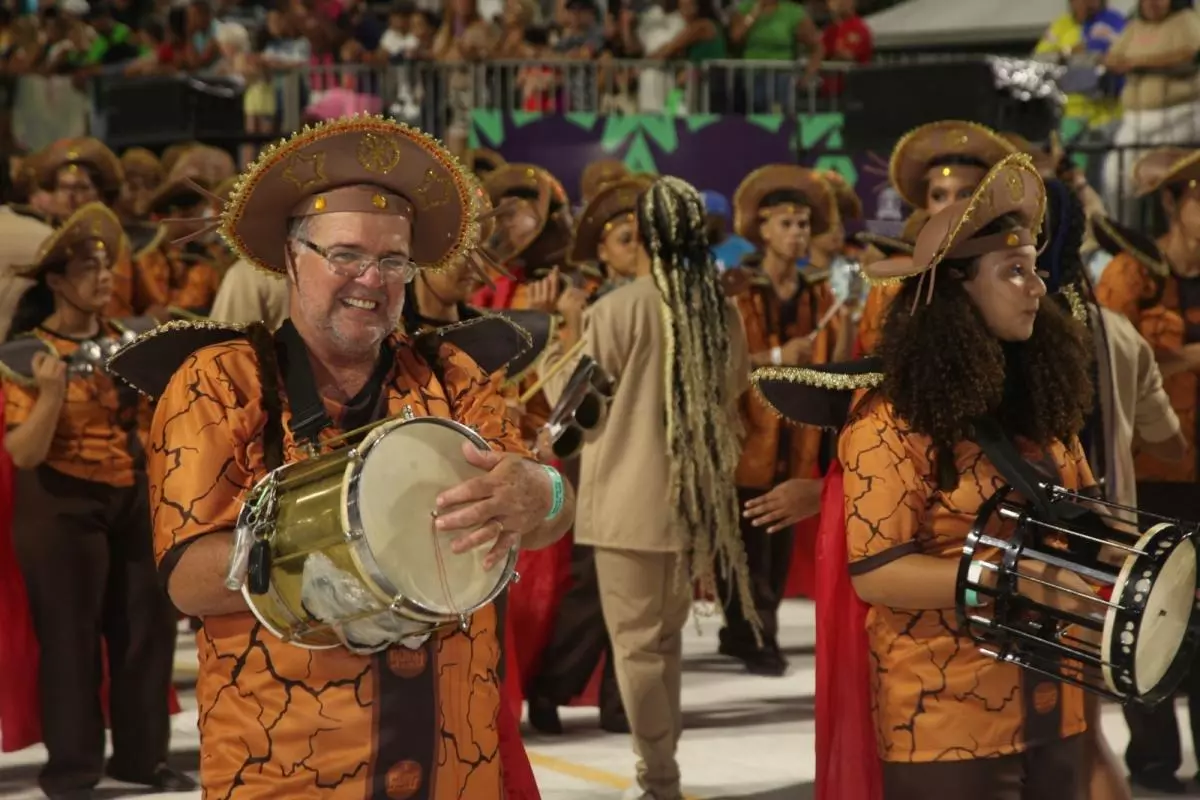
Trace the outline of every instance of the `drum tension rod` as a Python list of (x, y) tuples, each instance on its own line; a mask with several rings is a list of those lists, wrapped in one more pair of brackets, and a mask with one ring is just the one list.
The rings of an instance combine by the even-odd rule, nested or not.
[[(1037, 520), (1036, 525), (1069, 536), (1080, 538), (1093, 543), (1099, 544), (1104, 547), (1110, 547), (1122, 550), (1128, 553), (1147, 557), (1149, 554), (1139, 549), (1095, 537), (1082, 532), (1064, 528), (1048, 522)], [(1027, 515), (1024, 510), (1017, 510), (1003, 504), (999, 509), (1000, 515), (1014, 521), (1019, 522)]]

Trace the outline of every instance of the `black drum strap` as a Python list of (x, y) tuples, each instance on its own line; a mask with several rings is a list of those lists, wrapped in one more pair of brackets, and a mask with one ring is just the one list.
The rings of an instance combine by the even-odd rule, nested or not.
[(1021, 455), (1013, 441), (994, 418), (988, 417), (976, 421), (973, 439), (996, 468), (1005, 481), (1024, 498), (1035, 506), (1041, 519), (1048, 521), (1056, 519), (1057, 513), (1048, 495), (1041, 487), (1042, 480), (1026, 459)]
[(291, 415), (290, 429), (297, 440), (305, 440), (314, 445), (318, 443), (320, 432), (333, 425), (318, 391), (305, 344), (290, 319), (284, 321), (275, 334), (275, 339)]
[(284, 464), (284, 436), (282, 414), (282, 397), (279, 383), (280, 370), (276, 354), (275, 340), (269, 329), (260, 321), (247, 326), (246, 330), (249, 342), (257, 358), (265, 419), (263, 434), (264, 460), (267, 471), (273, 471)]

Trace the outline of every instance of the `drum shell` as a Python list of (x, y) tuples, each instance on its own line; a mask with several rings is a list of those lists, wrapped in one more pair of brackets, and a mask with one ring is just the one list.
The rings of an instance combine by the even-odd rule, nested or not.
[[(285, 466), (275, 473), (275, 506), (271, 544), (270, 587), (266, 594), (256, 595), (243, 588), (243, 595), (260, 621), (276, 636), (294, 645), (312, 649), (338, 648), (344, 643), (335, 630), (314, 617), (303, 607), (304, 573), (307, 557), (319, 553), (329, 560), (343, 580), (348, 579), (362, 587), (374, 603), (352, 618), (335, 619), (338, 624), (390, 611), (413, 630), (405, 636), (418, 636), (465, 623), (460, 617), (434, 612), (407, 598), (406, 585), (394, 585), (380, 568), (363, 531), (355, 529), (357, 516), (353, 509), (360, 500), (358, 481), (372, 435), (357, 448), (346, 448)], [(384, 434), (396, 427), (412, 422), (435, 423), (455, 428), (481, 446), (486, 446), (482, 439), (459, 424), (433, 418), (420, 418), (381, 426), (372, 433)], [(493, 597), (515, 576), (516, 549), (512, 550), (506, 563), (504, 576), (494, 590)]]

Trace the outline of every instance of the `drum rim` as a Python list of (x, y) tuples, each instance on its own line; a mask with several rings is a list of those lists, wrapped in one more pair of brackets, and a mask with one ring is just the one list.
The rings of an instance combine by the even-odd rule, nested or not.
[(371, 550), (363, 525), (359, 500), (358, 485), (369, 453), (388, 433), (414, 423), (436, 424), (454, 430), (482, 449), (488, 451), (494, 450), (480, 434), (469, 426), (450, 418), (431, 416), (422, 416), (403, 419), (381, 425), (372, 430), (357, 449), (357, 457), (349, 461), (344, 487), (344, 525), (350, 554), (373, 590), (378, 590), (394, 614), (397, 608), (409, 613), (412, 620), (437, 624), (466, 619), (496, 600), (514, 579), (519, 547), (511, 546), (501, 573), (502, 577), (483, 600), (456, 615), (452, 615), (430, 608), (400, 592), (398, 588), (383, 573)]
[[(1174, 521), (1163, 521), (1149, 528), (1136, 543), (1137, 550), (1150, 550), (1160, 537), (1177, 536), (1177, 541), (1161, 554), (1134, 555), (1127, 558), (1113, 586), (1112, 601), (1115, 605), (1106, 617), (1101, 643), (1102, 675), (1109, 688), (1127, 701), (1155, 704), (1172, 695), (1188, 670), (1200, 639), (1200, 603), (1193, 589), (1193, 599), (1184, 635), (1170, 665), (1157, 684), (1145, 692), (1137, 692), (1136, 641), (1145, 620), (1145, 603), (1134, 605), (1136, 581), (1129, 580), (1135, 575), (1140, 579), (1144, 571), (1152, 571), (1156, 580), (1163, 567), (1178, 548), (1187, 543), (1192, 545), (1197, 567), (1197, 575), (1200, 580), (1200, 548), (1192, 531), (1188, 531)], [(1135, 644), (1128, 655), (1114, 644), (1116, 636), (1126, 629), (1126, 622), (1133, 622)], [(1113, 673), (1115, 667), (1132, 688), (1128, 690), (1118, 689)]]

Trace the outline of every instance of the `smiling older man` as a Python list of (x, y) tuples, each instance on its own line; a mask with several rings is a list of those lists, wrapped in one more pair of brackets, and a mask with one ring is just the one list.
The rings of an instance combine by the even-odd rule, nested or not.
[(421, 268), (443, 269), (470, 257), (478, 241), (479, 187), (440, 145), (416, 131), (381, 118), (342, 119), (298, 134), (264, 154), (243, 176), (223, 214), (221, 233), (242, 258), (287, 278), (291, 317), (264, 346), (260, 332), (191, 352), (160, 396), (149, 443), (155, 550), (172, 598), (182, 612), (203, 618), (197, 695), (200, 708), (202, 782), (206, 794), (231, 798), (305, 797), (472, 798), (496, 800), (506, 796), (500, 755), (497, 616), (489, 604), (454, 628), (421, 640), (396, 641), (369, 655), (349, 645), (307, 650), (281, 640), (224, 581), (240, 509), (248, 491), (276, 465), (300, 460), (313, 448), (329, 453), (328, 437), (392, 416), (451, 418), (474, 430), (492, 448), (466, 456), (483, 474), (441, 493), (435, 528), (446, 535), (478, 528), (455, 543), (454, 553), (481, 546), (492, 564), (512, 545), (540, 547), (561, 537), (573, 518), (574, 498), (557, 473), (530, 460), (488, 375), (464, 351), (445, 343), (435, 353), (397, 332), (407, 285)]

